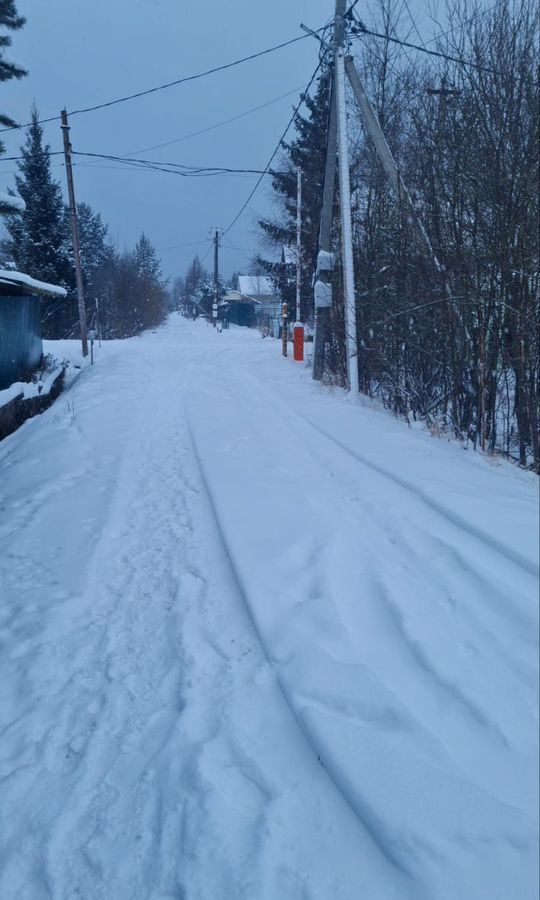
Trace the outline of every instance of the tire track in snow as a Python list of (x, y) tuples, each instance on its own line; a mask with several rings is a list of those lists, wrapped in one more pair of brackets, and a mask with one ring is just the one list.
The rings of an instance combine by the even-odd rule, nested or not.
[[(196, 440), (190, 427), (194, 451), (219, 535), (245, 609), (256, 633), (261, 647), (268, 664), (274, 671), (283, 699), (304, 739), (309, 753), (323, 768), (324, 777), (328, 777), (339, 795), (355, 817), (368, 838), (372, 841), (381, 858), (399, 873), (407, 879), (411, 877), (411, 871), (404, 865), (403, 858), (394, 854), (376, 818), (368, 807), (364, 807), (351, 800), (350, 793), (339, 775), (339, 771), (322, 763), (321, 750), (293, 702), (280, 674), (280, 668), (275, 666), (272, 654), (268, 650), (265, 636), (261, 632), (252, 612), (253, 607), (249, 600), (249, 594), (235, 561), (235, 555), (231, 552), (225, 531), (213, 499), (212, 491), (205, 474), (205, 470), (198, 451)], [(414, 897), (420, 900), (423, 894), (418, 886)], [(404, 883), (403, 890), (408, 892), (409, 888)]]
[[(261, 381), (243, 366), (241, 376), (232, 376), (237, 388), (230, 389), (233, 395), (245, 394), (248, 384), (255, 405), (272, 411), (282, 427), (289, 428), (299, 440), (299, 460), (305, 451), (321, 464), (321, 482), (326, 480), (331, 495), (339, 491), (340, 502), (362, 533), (378, 524), (382, 540), (389, 541), (391, 556), (402, 558), (402, 574), (419, 580), (417, 588), (428, 596), (434, 592), (434, 585), (445, 584), (447, 596), (464, 597), (464, 570), (469, 576), (468, 590), (475, 583), (475, 605), (459, 605), (474, 627), (476, 638), (484, 632), (491, 665), (496, 668), (506, 659), (508, 685), (501, 682), (508, 696), (508, 713), (516, 720), (511, 729), (503, 727), (469, 690), (463, 689), (452, 674), (445, 672), (443, 661), (432, 648), (412, 632), (407, 621), (407, 610), (396, 603), (384, 581), (384, 559), (370, 560), (365, 576), (373, 580), (402, 639), (404, 647), (417, 667), (419, 678), (431, 679), (436, 690), (458, 715), (460, 709), (479, 739), (478, 760), (485, 759), (485, 755), (499, 743), (507, 750), (516, 745), (514, 727), (520, 723), (511, 708), (519, 700), (518, 711), (534, 705), (534, 698), (523, 693), (523, 672), (525, 664), (529, 685), (538, 680), (534, 670), (538, 624), (531, 599), (536, 594), (535, 581), (512, 556), (504, 557), (506, 568), (511, 561), (511, 574), (506, 575), (504, 592), (494, 564), (490, 568), (483, 559), (477, 561), (473, 540), (463, 545), (458, 526), (439, 509), (434, 521), (419, 519), (420, 525), (409, 514), (405, 527), (401, 518), (395, 519), (386, 507), (372, 501), (373, 483), (369, 485), (367, 516), (361, 510), (355, 496), (363, 497), (364, 479), (341, 468), (335, 456), (322, 451), (317, 442), (306, 440), (310, 433), (317, 433), (326, 439), (329, 447), (337, 447), (344, 459), (351, 459), (369, 471), (374, 471), (372, 466), (284, 401), (275, 396)], [(506, 634), (510, 628), (524, 647), (518, 671), (516, 659), (510, 658), (499, 634)], [(476, 609), (479, 600), (498, 625), (497, 632), (482, 624)], [(457, 564), (443, 567), (443, 580), (431, 561), (431, 556), (443, 559), (446, 555)], [(349, 555), (331, 568), (334, 572), (347, 569), (348, 561), (354, 558), (354, 549), (351, 545)], [(508, 761), (501, 759), (495, 783), (502, 785)], [(436, 545), (436, 550), (419, 557), (418, 550), (421, 542)], [(492, 560), (500, 562), (498, 552), (489, 539), (485, 545)], [(535, 809), (534, 797), (523, 797), (522, 802), (532, 816)], [(398, 490), (402, 489), (401, 479), (390, 478)], [(437, 528), (437, 523), (449, 522), (450, 530)], [(344, 583), (335, 593), (338, 598), (346, 587)], [(485, 761), (477, 767), (481, 776)], [(486, 679), (491, 677), (486, 663)], [(530, 668), (523, 662), (530, 658)], [(358, 583), (366, 583), (361, 575)], [(465, 629), (461, 639), (465, 645)], [(531, 760), (534, 767), (534, 747)], [(392, 684), (384, 682), (391, 691)], [(412, 496), (418, 494), (413, 487)], [(494, 701), (492, 711), (498, 707)]]
[[(143, 340), (134, 348), (137, 365), (125, 376), (140, 408), (119, 455), (119, 479), (108, 482), (115, 495), (95, 549), (84, 596), (66, 595), (52, 622), (39, 610), (48, 631), (30, 644), (32, 674), (18, 685), (27, 702), (21, 717), (12, 716), (6, 732), (13, 755), (7, 760), (9, 790), (2, 785), (3, 845), (0, 851), (0, 894), (14, 900), (50, 897), (54, 900), (144, 900), (275, 900), (282, 897), (292, 900), (357, 900), (359, 885), (365, 885), (371, 900), (397, 900), (414, 894), (378, 854), (307, 745), (283, 699), (238, 594), (193, 457), (177, 395), (189, 387), (180, 375), (172, 387), (170, 374), (178, 353), (177, 340), (164, 341), (160, 334), (146, 354)], [(48, 495), (41, 504), (55, 504), (59, 495)], [(151, 394), (145, 378), (152, 365)], [(50, 667), (52, 677), (36, 685)]]
[[(248, 450), (251, 455), (256, 452), (256, 448), (270, 446), (270, 435), (273, 434), (271, 446), (279, 447), (302, 473), (302, 478), (306, 484), (308, 479), (318, 484), (318, 494), (324, 495), (323, 484), (328, 486), (330, 495), (334, 497), (337, 485), (348, 486), (348, 479), (342, 477), (341, 466), (337, 465), (339, 476), (333, 483), (329, 475), (325, 452), (321, 452), (321, 447), (313, 446), (311, 441), (306, 441), (306, 428), (303, 422), (299, 428), (295, 414), (261, 388), (250, 390), (246, 385), (246, 380), (252, 386), (253, 379), (248, 376), (243, 366), (241, 374), (226, 367), (220, 367), (219, 376), (219, 396), (216, 396), (216, 408), (221, 407), (229, 413), (231, 422), (236, 427), (238, 436), (231, 442), (230, 436), (234, 430), (227, 427), (225, 414), (220, 415), (216, 428), (205, 426), (199, 414), (197, 414), (197, 429), (203, 436), (203, 445), (205, 462), (200, 461), (203, 468), (211, 462), (214, 472), (211, 485), (206, 478), (208, 489), (212, 496), (219, 485), (216, 481), (215, 471), (219, 469), (219, 453), (230, 454), (242, 449), (243, 435), (251, 435), (252, 440)], [(244, 580), (247, 548), (237, 559), (239, 548), (237, 541), (233, 541), (233, 549), (229, 543), (229, 538), (234, 532), (233, 519), (223, 503), (226, 496), (219, 488), (217, 492), (220, 498), (219, 510), (214, 500), (212, 500), (223, 538), (229, 549), (229, 555), (233, 564), (249, 610), (257, 609), (257, 616), (263, 612), (257, 608), (264, 604), (263, 593), (255, 599), (251, 596), (251, 587)], [(372, 807), (364, 805), (358, 783), (352, 789), (354, 796), (353, 805), (360, 819), (384, 844), (392, 846), (392, 838), (387, 834), (388, 822), (383, 826), (379, 823)], [(331, 762), (332, 771), (337, 787), (351, 801), (351, 786), (348, 782), (345, 770)], [(218, 382), (217, 375), (210, 365), (206, 371), (198, 371), (198, 378), (203, 382), (198, 385), (203, 393), (209, 388), (211, 383), (215, 386)], [(353, 515), (354, 499), (340, 490), (337, 499), (353, 518), (358, 518), (358, 513)], [(524, 835), (526, 828), (525, 817), (520, 819), (520, 813), (508, 808), (507, 815)], [(302, 712), (300, 716), (301, 724), (308, 733), (312, 744), (316, 748), (322, 748), (314, 734), (310, 720), (306, 721)], [(274, 660), (278, 675), (281, 681), (281, 670), (290, 665), (287, 658)], [(224, 470), (222, 477), (232, 477), (225, 472), (234, 472), (241, 478), (241, 469), (233, 464)], [(433, 675), (425, 664), (417, 666), (418, 672), (424, 677)], [(481, 800), (488, 808), (492, 801), (501, 808), (500, 799), (493, 801), (485, 794)], [(268, 634), (258, 628), (258, 632), (262, 642), (268, 645)], [(261, 454), (260, 466), (268, 466), (268, 453)], [(478, 725), (479, 719), (475, 712), (471, 717), (469, 725)], [(272, 476), (277, 477), (279, 469), (279, 461), (272, 468)], [(276, 635), (275, 628), (270, 634), (270, 646), (275, 642)], [(447, 759), (448, 777), (452, 781), (452, 766)], [(290, 678), (284, 690), (287, 695), (291, 689)], [(198, 399), (193, 399), (193, 411), (197, 410)], [(289, 499), (291, 504), (298, 502), (296, 495)], [(299, 698), (297, 685), (293, 707)], [(399, 848), (399, 863), (403, 860), (402, 848)], [(331, 716), (336, 712), (327, 706), (327, 710)], [(315, 467), (318, 467), (319, 476), (314, 476)], [(440, 676), (440, 687), (444, 685), (444, 678)], [(293, 594), (295, 589), (293, 584), (288, 590)], [(198, 446), (198, 455), (201, 460), (201, 446)], [(307, 465), (308, 458), (313, 459), (313, 464)], [(240, 507), (245, 510), (245, 497)], [(369, 510), (373, 514), (374, 508), (370, 503)], [(220, 515), (226, 511), (224, 522)], [(337, 698), (333, 696), (332, 701), (335, 706)], [(443, 690), (450, 690), (450, 685), (446, 685)], [(346, 719), (353, 721), (350, 716), (346, 715)], [(264, 409), (263, 417), (258, 413)], [(249, 519), (253, 528), (255, 522)], [(298, 712), (295, 707), (293, 711), (298, 716)], [(490, 735), (483, 735), (487, 741)], [(285, 484), (290, 486), (289, 482), (286, 478)], [(491, 746), (489, 739), (486, 747)], [(284, 632), (288, 626), (284, 623)], [(282, 491), (288, 490), (284, 485)], [(198, 444), (197, 436), (193, 436)], [(455, 709), (459, 714), (459, 706)], [(289, 439), (294, 434), (294, 440)], [(371, 524), (368, 530), (373, 530)], [(318, 712), (322, 713), (323, 706)]]
[(420, 488), (385, 467), (374, 462), (338, 439), (297, 409), (276, 397), (251, 373), (244, 369), (243, 374), (264, 399), (265, 403), (273, 406), (283, 414), (285, 412), (296, 417), (340, 450), (367, 468), (406, 491), (433, 512), (439, 515), (460, 532), (466, 532), (472, 539), (480, 541), (488, 551), (504, 558), (525, 572), (537, 578), (539, 574), (539, 564), (516, 552), (453, 511)]

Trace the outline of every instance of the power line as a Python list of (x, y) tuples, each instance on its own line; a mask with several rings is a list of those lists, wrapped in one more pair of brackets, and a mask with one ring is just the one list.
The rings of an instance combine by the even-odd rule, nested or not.
[(156, 145), (146, 147), (132, 153), (125, 154), (125, 156), (132, 156), (138, 153), (143, 153), (173, 145), (206, 133), (250, 115), (298, 92), (302, 88), (298, 87), (290, 91), (244, 112), (201, 129), (187, 134), (179, 138)]
[(269, 174), (272, 163), (283, 143), (289, 130), (296, 118), (301, 107), (309, 93), (310, 88), (313, 84), (322, 65), (322, 61), (320, 59), (305, 90), (300, 97), (299, 101), (295, 107), (291, 117), (273, 152), (272, 153), (265, 168), (260, 175), (254, 187), (238, 212), (228, 226), (224, 230), (221, 236), (225, 236), (234, 226), (250, 203), (261, 183), (265, 175)]
[(201, 261), (201, 265), (203, 265), (213, 247), (213, 242), (210, 242), (208, 248)]
[(194, 246), (206, 244), (209, 239), (202, 240), (178, 245), (167, 246), (169, 247), (156, 248), (156, 252), (164, 252), (172, 250), (188, 248)]
[[(71, 151), (74, 157), (103, 160), (116, 163), (115, 167), (108, 167), (118, 171), (125, 170), (132, 170), (155, 171), (178, 175), (184, 177), (209, 177), (221, 175), (234, 175), (259, 176), (282, 174), (290, 174), (286, 172), (281, 173), (276, 170), (249, 168), (236, 168), (225, 166), (204, 166), (190, 165), (167, 161), (150, 160), (99, 153), (78, 151)], [(21, 161), (22, 156), (2, 157), (2, 161)], [(49, 152), (49, 156), (62, 155), (60, 151)], [(79, 166), (90, 166), (92, 163), (78, 163)]]
[(427, 45), (435, 42), (447, 36), (457, 30), (465, 27), (479, 17), (488, 14), (497, 8), (498, 4), (495, 4), (484, 10), (479, 10), (471, 17), (445, 31), (441, 32), (423, 43)]
[(116, 156), (108, 154), (90, 153), (78, 151), (73, 151), (74, 156), (102, 159), (124, 164), (130, 167), (148, 169), (176, 174), (185, 177), (209, 177), (214, 175), (233, 174), (258, 175), (277, 174), (275, 171), (269, 172), (268, 167), (264, 170), (251, 168), (236, 168), (221, 166), (208, 167), (204, 166), (194, 166), (171, 162), (165, 162)]
[[(307, 35), (303, 34), (289, 40), (225, 64), (208, 69), (202, 72), (187, 76), (144, 90), (95, 105), (70, 111), (67, 115), (72, 116), (92, 112), (165, 90), (169, 88), (200, 79), (216, 73), (224, 71), (244, 63), (261, 57), (306, 39)], [(0, 129), (0, 133), (32, 127), (30, 126), (34, 123), (30, 122), (23, 125), (18, 125)], [(38, 120), (38, 124), (45, 124), (60, 120), (60, 116), (55, 116)], [(324, 28), (319, 28), (317, 33)]]
[(497, 70), (479, 64), (469, 60), (465, 60), (459, 57), (455, 57), (435, 50), (430, 50), (426, 48), (391, 36), (387, 34), (383, 34), (367, 29), (362, 23), (356, 20), (357, 29), (354, 34), (355, 37), (360, 38), (365, 35), (369, 35), (381, 39), (437, 57), (469, 67), (492, 74), (502, 76), (502, 73)]
[(228, 249), (238, 252), (246, 258), (250, 263), (253, 259), (253, 255), (258, 251), (253, 250), (252, 255), (248, 255), (249, 250), (247, 253), (244, 249), (230, 245), (232, 244), (223, 243), (222, 246)]
[(425, 42), (422, 37), (419, 30), (415, 20), (413, 17), (407, 0), (403, 0), (405, 7), (414, 29), (423, 47), (425, 48)]

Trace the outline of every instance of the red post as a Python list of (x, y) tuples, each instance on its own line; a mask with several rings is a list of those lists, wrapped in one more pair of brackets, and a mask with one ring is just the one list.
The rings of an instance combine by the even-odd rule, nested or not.
[(304, 361), (304, 325), (298, 322), (293, 325), (293, 336), (294, 358), (295, 361)]

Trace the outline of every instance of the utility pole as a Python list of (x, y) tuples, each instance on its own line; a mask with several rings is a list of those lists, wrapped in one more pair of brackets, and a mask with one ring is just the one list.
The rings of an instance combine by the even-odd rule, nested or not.
[(72, 233), (72, 238), (78, 299), (78, 307), (83, 358), (88, 355), (87, 325), (86, 318), (86, 310), (81, 266), (79, 234), (72, 167), (71, 153), (72, 149), (70, 141), (67, 111), (65, 109), (61, 111), (61, 125), (63, 136), (64, 150)]
[(218, 315), (219, 287), (219, 232), (216, 228), (214, 236), (214, 297), (212, 314), (213, 326), (216, 327)]
[(297, 170), (297, 255), (296, 278), (296, 323), (301, 323), (301, 285), (302, 263), (301, 259), (302, 245), (302, 173), (300, 167)]
[(342, 252), (347, 361), (349, 390), (354, 395), (359, 392), (358, 350), (357, 337), (352, 228), (351, 199), (345, 81), (345, 56), (343, 36), (337, 54), (335, 74), (337, 106), (338, 132), (340, 196)]
[(345, 60), (345, 68), (354, 94), (363, 117), (366, 126), (382, 164), (400, 202), (406, 209), (407, 215), (412, 225), (418, 241), (422, 249), (433, 261), (436, 269), (439, 273), (443, 273), (443, 267), (438, 259), (425, 229), (417, 214), (406, 186), (402, 178), (397, 164), (390, 149), (354, 63), (352, 57), (348, 56)]
[[(344, 39), (344, 15), (346, 8), (346, 0), (336, 0), (334, 31), (334, 62), (332, 76), (330, 80), (329, 116), (321, 218), (319, 236), (319, 250), (331, 256), (331, 236), (333, 211), (335, 192), (335, 181), (337, 157), (337, 129), (336, 96), (334, 73), (338, 46)], [(316, 299), (316, 318), (313, 357), (313, 379), (320, 381), (324, 373), (325, 353), (330, 327), (331, 299), (326, 299), (323, 304)], [(330, 298), (331, 292), (327, 292), (327, 298)]]

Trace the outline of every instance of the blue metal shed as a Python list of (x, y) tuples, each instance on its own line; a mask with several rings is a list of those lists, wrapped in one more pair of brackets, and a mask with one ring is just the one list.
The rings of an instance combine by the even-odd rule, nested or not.
[(16, 382), (28, 380), (39, 364), (42, 354), (40, 303), (40, 296), (52, 296), (65, 297), (66, 293), (63, 289), (37, 281), (24, 274), (0, 269), (0, 391)]

